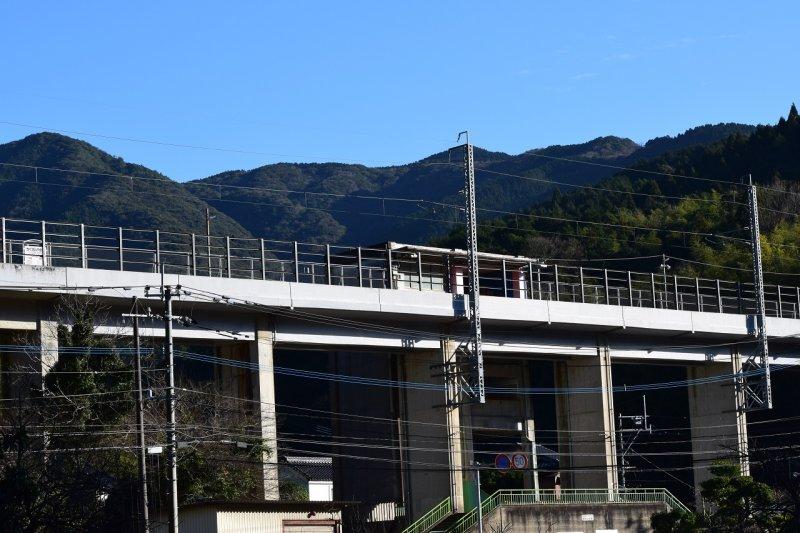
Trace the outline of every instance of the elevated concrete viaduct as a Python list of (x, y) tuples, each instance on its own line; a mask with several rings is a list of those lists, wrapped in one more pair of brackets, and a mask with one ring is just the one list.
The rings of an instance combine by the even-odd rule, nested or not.
[[(15, 335), (23, 335), (41, 348), (40, 369), (45, 375), (56, 351), (54, 300), (66, 294), (97, 298), (110, 307), (98, 333), (131, 335), (131, 328), (121, 317), (135, 294), (158, 313), (162, 302), (146, 296), (144, 287), (181, 286), (185, 291), (175, 303), (175, 313), (191, 315), (204, 329), (175, 326), (176, 342), (212, 344), (222, 357), (246, 343), (246, 357), (260, 368), (246, 382), (224, 379), (231, 392), (259, 401), (263, 437), (281, 450), (276, 424), (274, 357), (276, 350), (323, 350), (329, 354), (334, 373), (437, 386), (442, 384), (431, 367), (448, 359), (467, 327), (458, 252), (390, 245), (383, 267), (358, 248), (356, 263), (338, 260), (328, 247), (326, 261), (303, 264), (295, 242), (294, 262), (267, 258), (262, 240), (260, 258), (247, 271), (234, 269), (230, 251), (216, 273), (217, 254), (202, 255), (195, 245), (178, 264), (127, 268), (122, 229), (116, 269), (92, 260), (90, 244), (81, 244), (79, 255), (59, 264), (53, 248), (46, 247), (37, 265), (25, 260), (29, 254), (4, 253), (0, 273), (0, 333), (9, 345)], [(723, 283), (715, 280), (682, 280), (645, 274), (637, 283), (630, 273), (613, 281), (605, 270), (591, 283), (583, 270), (571, 278), (550, 265), (550, 279), (533, 259), (487, 256), (485, 262), (501, 266), (501, 281), (481, 297), (488, 386), (511, 390), (531, 388), (532, 365), (541, 360), (551, 364), (554, 387), (585, 392), (558, 395), (555, 404), (562, 487), (616, 490), (619, 486), (612, 367), (620, 363), (685, 365), (688, 379), (724, 377), (717, 381), (687, 387), (694, 457), (706, 460), (718, 453), (739, 458), (747, 468), (747, 422), (730, 375), (740, 370), (742, 354), (753, 348), (753, 321), (746, 294), (725, 295)], [(475, 496), (471, 481), (478, 432), (517, 436), (520, 424), (537, 427), (537, 399), (516, 394), (491, 394), (487, 404), (445, 409), (443, 389), (332, 385), (332, 410), (397, 421), (384, 436), (393, 446), (372, 450), (340, 449), (335, 484), (338, 499), (392, 501), (403, 507), (408, 518), (416, 518), (448, 496), (455, 511), (468, 509)], [(767, 325), (773, 365), (799, 364), (800, 290), (779, 286)], [(276, 462), (274, 454), (264, 460), (265, 498), (278, 499)], [(391, 466), (367, 480), (356, 469), (371, 460)], [(347, 421), (335, 428), (340, 435), (354, 437), (367, 426)], [(164, 326), (157, 322), (145, 324), (145, 335), (162, 338)], [(707, 469), (699, 460), (694, 483), (705, 480)], [(273, 260), (282, 264), (278, 276), (266, 267)], [(5, 231), (3, 250), (17, 250)], [(7, 366), (14, 358), (0, 350), (0, 360)], [(152, 261), (167, 254), (156, 247)], [(452, 252), (452, 264), (440, 259)]]

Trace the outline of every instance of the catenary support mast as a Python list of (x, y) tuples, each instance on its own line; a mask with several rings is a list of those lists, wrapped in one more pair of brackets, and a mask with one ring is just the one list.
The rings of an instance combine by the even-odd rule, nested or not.
[(772, 397), (768, 342), (766, 326), (765, 303), (758, 207), (757, 188), (752, 182), (752, 176), (749, 176), (749, 201), (752, 259), (753, 266), (756, 313), (754, 317), (754, 332), (759, 341), (756, 348), (742, 364), (742, 373), (736, 381), (744, 401), (743, 410), (750, 411), (772, 408)]

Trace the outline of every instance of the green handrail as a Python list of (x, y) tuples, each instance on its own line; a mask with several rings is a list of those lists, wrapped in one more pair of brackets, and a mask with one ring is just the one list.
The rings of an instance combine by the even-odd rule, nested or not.
[(426, 533), (445, 518), (451, 514), (453, 510), (452, 501), (450, 497), (448, 497), (438, 504), (406, 528), (402, 533)]
[[(489, 497), (484, 499), (481, 505), (483, 515), (486, 516), (500, 506), (555, 504), (594, 504), (617, 503), (629, 504), (638, 503), (662, 503), (670, 509), (679, 509), (688, 512), (688, 508), (684, 505), (666, 489), (649, 488), (612, 491), (605, 489), (562, 489), (558, 492), (552, 489), (535, 491), (531, 489), (506, 490), (499, 490)], [(448, 533), (465, 533), (478, 522), (477, 506), (462, 517), (448, 529)]]

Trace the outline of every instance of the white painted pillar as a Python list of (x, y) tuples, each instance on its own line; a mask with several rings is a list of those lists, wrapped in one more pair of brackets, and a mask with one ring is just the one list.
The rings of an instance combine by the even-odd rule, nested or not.
[[(700, 502), (700, 484), (710, 478), (709, 468), (715, 459), (722, 458), (738, 459), (743, 475), (749, 475), (748, 445), (747, 434), (746, 415), (742, 408), (743, 403), (742, 392), (736, 389), (733, 378), (725, 380), (693, 385), (688, 388), (690, 421), (694, 467), (694, 480), (696, 500)], [(687, 376), (688, 380), (701, 379), (741, 372), (741, 355), (734, 349), (731, 355), (731, 363), (710, 362), (705, 364), (687, 367)]]
[(268, 450), (263, 456), (263, 483), (265, 500), (279, 500), (278, 482), (277, 443), (277, 427), (275, 403), (274, 360), (273, 356), (274, 340), (274, 333), (271, 322), (266, 316), (258, 316), (256, 320), (256, 340), (250, 344), (250, 358), (252, 363), (257, 363), (259, 367), (257, 378), (253, 380), (253, 399), (261, 402), (257, 406), (260, 418), (261, 436)]
[(565, 389), (592, 388), (598, 392), (571, 392), (559, 394), (556, 404), (559, 435), (559, 457), (561, 468), (562, 488), (605, 488), (615, 492), (618, 488), (617, 457), (610, 354), (607, 343), (598, 343), (597, 357), (574, 359), (554, 364), (556, 388)]

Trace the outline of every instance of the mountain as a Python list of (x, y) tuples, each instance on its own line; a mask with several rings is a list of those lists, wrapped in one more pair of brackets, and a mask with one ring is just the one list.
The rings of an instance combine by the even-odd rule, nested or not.
[[(166, 231), (205, 233), (205, 213), (206, 203), (189, 192), (181, 185), (158, 173), (143, 166), (127, 163), (120, 158), (112, 156), (85, 142), (54, 133), (39, 133), (0, 146), (0, 182), (0, 211), (5, 217), (83, 223), (95, 225), (121, 226), (137, 228), (156, 228)], [(226, 214), (212, 210), (217, 215), (214, 224), (217, 232), (238, 236), (249, 236), (248, 232)], [(136, 180), (121, 178), (118, 174), (137, 176)], [(70, 169), (71, 173), (47, 169)], [(35, 171), (24, 166), (42, 167)]]
[[(378, 168), (334, 163), (302, 164), (280, 163), (245, 171), (232, 171), (187, 183), (187, 188), (236, 220), (252, 234), (283, 240), (354, 243), (367, 245), (387, 241), (424, 242), (447, 233), (459, 220), (463, 186), (462, 151), (435, 154), (412, 164)], [(508, 211), (523, 209), (551, 195), (553, 188), (548, 179), (574, 184), (590, 184), (613, 174), (616, 166), (628, 166), (654, 154), (661, 154), (675, 147), (681, 148), (722, 139), (735, 132), (745, 135), (753, 130), (752, 126), (732, 124), (702, 126), (675, 137), (662, 137), (642, 147), (629, 139), (611, 136), (601, 137), (582, 144), (552, 146), (512, 155), (475, 148), (476, 194), (481, 209)], [(595, 165), (579, 165), (559, 158), (599, 163)], [(225, 189), (226, 184), (250, 189)], [(383, 201), (372, 197), (392, 198)]]
[[(39, 133), (0, 146), (0, 213), (9, 217), (161, 229), (167, 231), (205, 233), (205, 208), (212, 206), (214, 234), (312, 242), (373, 244), (388, 241), (427, 242), (462, 224), (463, 151), (441, 152), (407, 165), (380, 167), (334, 163), (279, 163), (248, 170), (234, 170), (182, 184), (141, 165), (128, 163), (85, 142), (52, 133)], [(485, 210), (518, 211), (550, 197), (554, 189), (550, 179), (573, 184), (590, 184), (613, 175), (616, 167), (633, 165), (649, 154), (662, 155), (672, 147), (684, 147), (720, 139), (733, 132), (746, 136), (754, 128), (745, 125), (725, 124), (696, 128), (678, 136), (657, 138), (642, 147), (629, 139), (609, 136), (574, 145), (555, 145), (514, 155), (474, 148), (478, 205)], [(496, 212), (481, 211), (482, 218), (499, 216)], [(567, 160), (588, 161), (594, 165), (581, 165)]]
[[(660, 253), (671, 255), (677, 272), (698, 275), (749, 278), (751, 274), (740, 269), (750, 261), (747, 190), (743, 185), (749, 173), (759, 186), (759, 213), (765, 271), (799, 273), (800, 266), (795, 254), (800, 247), (800, 118), (794, 105), (788, 115), (773, 126), (758, 126), (748, 134), (736, 130), (723, 140), (667, 152), (642, 161), (599, 181), (593, 188), (555, 192), (550, 198), (534, 205), (521, 216), (496, 217), (480, 229), (479, 242), (484, 250), (548, 258), (575, 259), (594, 258), (592, 265), (603, 267), (598, 258), (650, 256), (642, 260), (643, 268), (653, 269), (661, 262)], [(464, 241), (463, 228), (437, 241), (444, 246), (459, 246)]]

